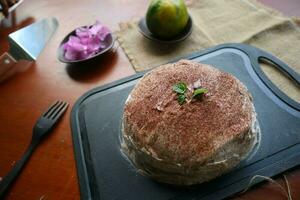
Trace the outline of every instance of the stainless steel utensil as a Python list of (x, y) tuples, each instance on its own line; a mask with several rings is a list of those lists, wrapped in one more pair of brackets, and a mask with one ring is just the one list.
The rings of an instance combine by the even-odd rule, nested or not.
[(56, 30), (58, 26), (58, 22), (56, 18), (50, 18), (48, 19), (44, 19), (40, 21), (36, 22), (17, 31), (9, 34), (8, 39), (10, 47), (9, 52), (5, 52), (4, 54), (0, 56), (0, 76), (4, 74), (12, 68), (18, 61), (23, 59), (27, 60), (32, 61), (36, 60), (53, 34)]

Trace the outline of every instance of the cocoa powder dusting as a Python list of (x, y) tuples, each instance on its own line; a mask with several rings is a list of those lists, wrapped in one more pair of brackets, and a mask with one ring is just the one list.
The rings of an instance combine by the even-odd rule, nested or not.
[[(170, 64), (159, 67), (150, 72), (141, 79), (132, 92), (130, 100), (126, 104), (123, 115), (126, 124), (125, 129), (125, 133), (129, 135), (137, 146), (141, 148), (150, 149), (149, 152), (154, 152), (158, 158), (171, 162), (181, 163), (190, 162), (196, 162), (211, 154), (217, 149), (228, 141), (237, 136), (245, 133), (251, 128), (252, 99), (243, 84), (231, 75), (210, 66), (185, 60), (183, 60), (174, 64)], [(176, 95), (172, 89), (172, 85), (182, 81), (189, 85), (197, 85), (201, 84), (201, 87), (207, 88), (209, 92), (201, 101), (194, 101), (180, 105), (176, 99)]]

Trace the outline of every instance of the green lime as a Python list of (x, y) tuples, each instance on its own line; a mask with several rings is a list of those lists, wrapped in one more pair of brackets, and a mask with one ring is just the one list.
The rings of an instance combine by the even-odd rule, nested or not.
[(161, 38), (166, 39), (172, 38), (178, 35), (183, 31), (187, 24), (189, 17), (186, 6), (183, 0), (152, 0), (148, 8), (146, 16), (146, 20), (147, 26), (151, 33), (157, 37)]

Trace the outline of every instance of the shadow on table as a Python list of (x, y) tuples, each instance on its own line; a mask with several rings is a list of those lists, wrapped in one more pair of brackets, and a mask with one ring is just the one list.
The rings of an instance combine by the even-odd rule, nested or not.
[(80, 82), (94, 82), (100, 79), (110, 72), (114, 66), (116, 62), (118, 56), (117, 53), (111, 52), (109, 52), (105, 54), (88, 61), (75, 64), (69, 64), (66, 66), (66, 70), (69, 76), (73, 79)]

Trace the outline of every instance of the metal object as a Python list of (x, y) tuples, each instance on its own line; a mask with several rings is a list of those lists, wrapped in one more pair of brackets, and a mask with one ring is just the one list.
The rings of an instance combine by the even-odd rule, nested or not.
[(23, 155), (21, 159), (16, 163), (14, 167), (3, 179), (0, 183), (0, 198), (1, 200), (7, 190), (11, 184), (21, 171), (23, 167), (26, 163), (37, 146), (46, 135), (53, 129), (55, 125), (66, 110), (68, 106), (68, 103), (61, 101), (57, 101), (49, 107), (47, 111), (43, 113), (36, 123), (33, 129), (33, 133), (32, 137), (31, 142), (26, 151)]
[(56, 18), (50, 18), (48, 19), (44, 19), (23, 28), (9, 35), (8, 39), (10, 47), (9, 52), (6, 52), (0, 56), (0, 82), (5, 80), (14, 74), (18, 71), (17, 68), (21, 66), (17, 64), (19, 60), (27, 60), (32, 61), (36, 60), (45, 46), (56, 30), (58, 26), (58, 22)]
[(10, 46), (9, 53), (15, 60), (25, 59), (28, 60), (36, 60), (53, 34), (56, 30), (58, 26), (58, 22), (56, 18), (50, 18), (48, 19), (44, 19), (23, 28), (13, 33), (9, 34), (8, 38)]

